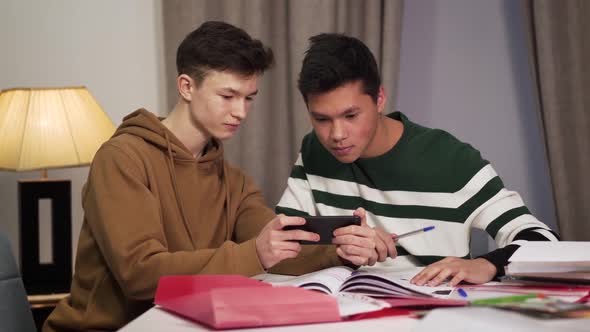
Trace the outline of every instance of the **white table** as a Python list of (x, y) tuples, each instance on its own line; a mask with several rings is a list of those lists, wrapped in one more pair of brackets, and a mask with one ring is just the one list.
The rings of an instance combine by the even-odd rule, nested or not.
[[(409, 331), (417, 324), (418, 320), (404, 316), (393, 316), (389, 317), (334, 323), (311, 324), (284, 326), (275, 326), (263, 328), (241, 329), (238, 331), (299, 331), (312, 332), (317, 331), (326, 332), (335, 331), (333, 332), (362, 331), (367, 332), (390, 331), (402, 332)], [(152, 308), (118, 331), (123, 332), (143, 332), (160, 331), (175, 332), (216, 331), (198, 323), (180, 317), (166, 311), (156, 306)]]
[[(477, 315), (472, 313), (485, 312), (489, 308), (466, 308), (472, 312), (467, 311), (453, 312), (449, 315), (447, 309), (432, 309), (444, 315), (436, 315), (436, 320), (431, 320), (425, 324), (419, 324), (420, 320), (404, 316), (392, 316), (334, 323), (308, 324), (285, 326), (274, 326), (262, 328), (239, 329), (230, 331), (303, 331), (307, 332), (322, 331), (346, 332), (351, 331), (369, 332), (390, 331), (400, 332), (413, 331), (417, 329), (431, 331), (433, 326), (438, 326), (438, 331), (457, 331), (455, 324), (459, 319), (465, 322), (469, 318), (471, 326), (478, 326), (478, 329), (463, 329), (458, 331), (469, 331), (476, 330), (480, 332), (485, 332), (478, 325), (497, 325), (499, 319), (509, 325), (513, 325), (511, 319), (516, 319), (524, 326), (532, 329), (521, 329), (521, 331), (533, 331), (537, 332), (554, 331), (578, 331), (581, 325), (582, 331), (586, 332), (586, 327), (590, 325), (590, 318), (574, 320), (549, 320), (521, 319), (519, 314), (510, 313), (507, 317), (502, 310), (497, 310), (494, 315), (505, 315), (500, 318), (493, 318), (488, 314)], [(165, 331), (174, 332), (217, 331), (199, 323), (181, 317), (166, 311), (157, 306), (152, 308), (118, 331), (125, 332), (138, 332)], [(469, 290), (469, 300), (488, 298), (510, 295), (515, 295), (504, 292), (496, 292), (493, 287), (486, 290)], [(573, 301), (577, 297), (557, 297), (567, 301)], [(456, 298), (457, 294), (452, 294), (450, 298)], [(494, 282), (488, 285), (500, 285)], [(489, 323), (490, 318), (495, 324)], [(507, 327), (503, 330), (511, 330)]]

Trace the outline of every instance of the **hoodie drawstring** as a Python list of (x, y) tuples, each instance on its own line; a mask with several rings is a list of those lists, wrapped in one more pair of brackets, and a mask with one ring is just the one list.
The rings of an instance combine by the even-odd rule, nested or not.
[(226, 211), (225, 216), (226, 236), (226, 240), (231, 240), (232, 238), (230, 230), (230, 201), (229, 178), (227, 175), (228, 173), (226, 169), (226, 165), (224, 162), (221, 168), (221, 169), (223, 173), (221, 176), (223, 183), (224, 181), (226, 195), (225, 208)]
[(167, 132), (163, 132), (166, 140), (168, 153), (168, 165), (170, 170), (170, 174), (174, 191), (176, 197), (176, 201), (181, 214), (182, 219), (194, 250), (195, 249), (195, 245), (189, 223), (188, 223), (182, 203), (180, 197), (178, 190), (173, 159), (173, 155), (172, 153), (170, 141)]

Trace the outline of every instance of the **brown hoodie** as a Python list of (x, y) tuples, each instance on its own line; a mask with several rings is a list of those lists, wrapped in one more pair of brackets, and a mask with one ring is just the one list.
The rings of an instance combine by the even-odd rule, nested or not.
[[(261, 193), (248, 176), (224, 161), (222, 143), (213, 140), (202, 157), (196, 160), (188, 149), (151, 112), (141, 109), (126, 117), (112, 138), (99, 149), (92, 163), (88, 179), (83, 191), (82, 200), (85, 215), (79, 239), (75, 269), (70, 296), (60, 303), (45, 323), (43, 331), (116, 330), (151, 307), (159, 278), (164, 275), (197, 274), (238, 274), (250, 276), (265, 272), (256, 254), (255, 239), (259, 232), (274, 216), (274, 212), (265, 206)], [(333, 250), (321, 250), (321, 257), (311, 265), (306, 263), (305, 255), (279, 272), (301, 273), (340, 263)]]

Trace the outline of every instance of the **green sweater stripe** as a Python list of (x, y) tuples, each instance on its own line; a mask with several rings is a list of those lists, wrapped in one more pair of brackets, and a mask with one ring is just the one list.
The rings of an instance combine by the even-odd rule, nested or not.
[(396, 245), (396, 249), (398, 257), (399, 256), (403, 256), (410, 255), (410, 253), (406, 251), (407, 250), (403, 247), (402, 246)]
[(499, 230), (505, 225), (516, 218), (523, 215), (530, 214), (530, 212), (526, 206), (522, 206), (507, 211), (495, 219), (491, 222), (489, 224), (486, 228), (486, 232), (495, 238)]
[[(423, 265), (425, 266), (439, 261), (447, 257), (448, 256), (436, 256), (426, 255), (422, 256), (418, 255), (416, 255), (412, 257), (414, 257)], [(470, 254), (468, 254), (460, 258), (465, 259), (469, 259), (471, 258)]]
[[(416, 259), (420, 264), (425, 266), (436, 262), (447, 257), (447, 256), (422, 255), (413, 255), (411, 254), (402, 247), (400, 246), (396, 246), (397, 254), (398, 257), (405, 256), (410, 256)], [(468, 254), (466, 255), (460, 258), (466, 259), (470, 259), (472, 255)]]
[(375, 215), (396, 218), (425, 219), (463, 223), (475, 209), (498, 193), (503, 188), (502, 183), (499, 177), (496, 177), (491, 180), (476, 194), (463, 204), (457, 208), (446, 208), (425, 206), (385, 204), (367, 200), (363, 198), (355, 196), (349, 196), (334, 194), (316, 190), (312, 190), (316, 203), (320, 203), (338, 208), (349, 210), (354, 210), (359, 207), (363, 207)]

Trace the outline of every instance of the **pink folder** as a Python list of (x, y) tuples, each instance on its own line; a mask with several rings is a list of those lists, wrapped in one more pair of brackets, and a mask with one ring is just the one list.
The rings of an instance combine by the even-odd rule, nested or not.
[(167, 310), (217, 329), (300, 324), (307, 323), (332, 322), (341, 320), (336, 299), (325, 294), (294, 287), (274, 287), (269, 284), (237, 275), (199, 275), (197, 276), (168, 276), (160, 278), (155, 299), (155, 303)]

